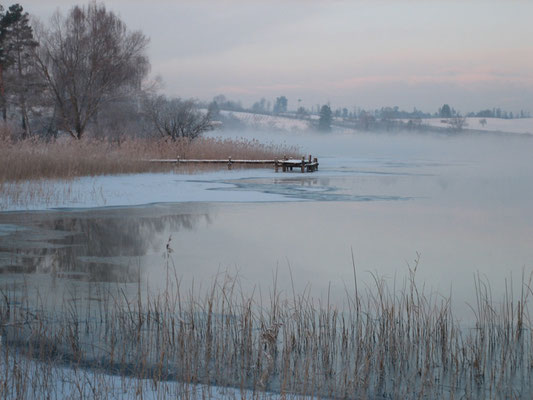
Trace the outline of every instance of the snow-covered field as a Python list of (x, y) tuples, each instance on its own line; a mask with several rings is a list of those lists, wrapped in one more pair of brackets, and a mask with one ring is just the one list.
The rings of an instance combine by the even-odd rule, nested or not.
[[(533, 118), (511, 119), (489, 118), (467, 118), (466, 121), (468, 125), (464, 128), (467, 129), (480, 130), (492, 132), (503, 132), (521, 134), (533, 134)], [(446, 119), (438, 118), (433, 118), (429, 119), (424, 119), (423, 123), (430, 126), (445, 128), (449, 127), (449, 125), (446, 121)], [(484, 125), (479, 121), (484, 120), (487, 122)]]
[[(268, 130), (292, 132), (302, 132), (313, 128), (309, 121), (290, 118), (289, 117), (268, 115), (256, 114), (245, 112), (237, 112), (221, 111), (225, 115), (232, 115), (250, 129), (263, 130)], [(490, 118), (479, 118), (467, 118), (465, 129), (477, 130), (491, 132), (499, 132), (519, 134), (533, 134), (533, 118), (510, 119)], [(429, 118), (423, 120), (423, 124), (434, 127), (445, 128), (450, 127), (446, 119), (440, 118)], [(318, 119), (318, 116), (312, 114), (311, 119)], [(484, 124), (479, 121), (486, 120)], [(409, 122), (406, 118), (403, 122)]]
[(304, 131), (310, 129), (310, 125), (308, 121), (279, 116), (267, 115), (244, 112), (237, 112), (221, 111), (225, 115), (232, 115), (249, 128), (254, 129), (262, 130), (266, 129), (286, 131)]

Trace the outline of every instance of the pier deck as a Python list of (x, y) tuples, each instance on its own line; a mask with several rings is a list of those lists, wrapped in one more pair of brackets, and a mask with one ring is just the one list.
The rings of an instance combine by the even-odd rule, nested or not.
[(271, 160), (253, 160), (233, 159), (229, 157), (226, 159), (183, 159), (178, 156), (176, 159), (150, 159), (149, 162), (158, 163), (173, 163), (178, 166), (181, 164), (226, 164), (229, 170), (234, 165), (272, 165), (277, 173), (280, 169), (284, 172), (291, 171), (295, 168), (300, 169), (301, 172), (313, 172), (318, 170), (319, 163), (317, 158), (313, 158), (310, 154), (308, 158), (304, 157), (300, 159), (289, 159), (287, 158)]

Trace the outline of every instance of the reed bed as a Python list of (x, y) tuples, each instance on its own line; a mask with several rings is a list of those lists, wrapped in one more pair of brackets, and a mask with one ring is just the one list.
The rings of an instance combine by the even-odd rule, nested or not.
[[(44, 296), (24, 286), (4, 285), (0, 310), (3, 340), (3, 369), (0, 382), (4, 398), (18, 397), (19, 392), (34, 398), (60, 396), (62, 386), (54, 383), (54, 365), (67, 366), (74, 371), (90, 371), (70, 383), (84, 393), (89, 390), (100, 398), (111, 398), (108, 380), (112, 376), (139, 382), (134, 396), (141, 399), (148, 389), (173, 382), (182, 389), (201, 384), (206, 392), (203, 397), (210, 398), (209, 390), (218, 387), (239, 388), (243, 398), (275, 393), (280, 396), (344, 399), (529, 399), (532, 393), (533, 339), (528, 303), (532, 278), (523, 276), (518, 293), (514, 293), (511, 283), (506, 283), (506, 294), (501, 301), (493, 301), (489, 285), (478, 276), (474, 282), (476, 302), (471, 305), (472, 321), (461, 322), (454, 318), (451, 299), (425, 292), (416, 282), (416, 264), (399, 289), (391, 288), (386, 281), (375, 277), (374, 286), (359, 288), (355, 278), (353, 290), (347, 290), (345, 303), (339, 305), (312, 298), (309, 292), (285, 294), (277, 290), (275, 282), (267, 296), (242, 291), (239, 279), (226, 276), (216, 279), (209, 289), (184, 288), (167, 258), (167, 285), (158, 292), (143, 289), (143, 283), (105, 286), (89, 282), (88, 294), (74, 301), (66, 298), (51, 310), (45, 303)], [(43, 367), (24, 372), (24, 360), (36, 360)]]
[(167, 159), (172, 158), (223, 159), (230, 157), (234, 159), (273, 159), (280, 158), (284, 155), (294, 156), (297, 152), (296, 148), (261, 143), (256, 140), (242, 139), (238, 140), (206, 137), (193, 140), (183, 139), (175, 141), (151, 139), (124, 139), (119, 141), (99, 140), (95, 139), (77, 140), (66, 138), (46, 142), (38, 139), (30, 139), (23, 141), (14, 141), (0, 136), (0, 185), (15, 182), (35, 181), (45, 179), (70, 179), (86, 176), (163, 171), (172, 170), (173, 166), (145, 162), (153, 158)]
[(15, 206), (19, 208), (34, 204), (54, 205), (63, 201), (91, 201), (99, 204), (106, 201), (99, 187), (94, 187), (89, 195), (75, 192), (72, 182), (80, 177), (106, 175), (177, 171), (190, 174), (210, 169), (225, 168), (215, 164), (180, 165), (178, 170), (173, 163), (151, 163), (146, 160), (157, 158), (162, 159), (188, 158), (203, 159), (226, 159), (230, 156), (234, 159), (276, 159), (297, 154), (297, 149), (291, 147), (260, 143), (256, 140), (215, 138), (209, 137), (192, 140), (185, 139), (174, 141), (151, 139), (124, 139), (116, 141), (91, 139), (79, 140), (64, 137), (60, 140), (44, 141), (33, 138), (23, 141), (13, 141), (0, 127), (0, 210)]

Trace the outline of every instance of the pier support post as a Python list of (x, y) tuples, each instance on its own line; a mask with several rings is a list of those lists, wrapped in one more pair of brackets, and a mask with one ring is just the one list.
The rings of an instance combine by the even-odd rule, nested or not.
[(304, 173), (305, 171), (305, 156), (302, 156), (301, 165), (301, 172)]
[(231, 155), (228, 159), (228, 165), (227, 163), (228, 167), (228, 170), (231, 170), (232, 168), (232, 160)]

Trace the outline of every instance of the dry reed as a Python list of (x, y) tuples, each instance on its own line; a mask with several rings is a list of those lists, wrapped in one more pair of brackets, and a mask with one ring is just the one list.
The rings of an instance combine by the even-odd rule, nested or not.
[[(64, 138), (47, 142), (33, 138), (23, 141), (11, 141), (7, 127), (0, 125), (0, 210), (11, 207), (26, 207), (33, 204), (43, 204), (50, 205), (66, 201), (102, 201), (101, 189), (94, 187), (90, 200), (73, 191), (72, 181), (80, 177), (88, 176), (177, 171), (181, 173), (192, 173), (210, 169), (224, 168), (224, 165), (210, 164), (181, 165), (177, 170), (174, 163), (149, 163), (149, 159), (169, 159), (184, 158), (207, 159), (273, 159), (281, 158), (285, 155), (292, 156), (296, 155), (296, 149), (272, 144), (264, 144), (254, 140), (241, 139), (237, 140), (210, 137), (187, 140), (126, 139), (112, 142), (107, 140), (88, 139), (79, 141), (71, 138)], [(62, 180), (65, 184), (58, 185), (50, 184), (50, 180)]]
[(166, 165), (150, 163), (145, 161), (154, 158), (168, 159), (173, 158), (222, 159), (273, 159), (288, 155), (292, 156), (298, 153), (296, 149), (272, 144), (264, 144), (254, 140), (241, 139), (237, 140), (210, 137), (191, 140), (184, 139), (175, 141), (150, 139), (127, 139), (116, 141), (90, 139), (78, 141), (68, 138), (46, 142), (38, 139), (30, 139), (23, 141), (14, 141), (2, 136), (0, 131), (0, 184), (13, 182), (34, 181), (42, 179), (70, 179), (84, 176), (165, 171), (173, 169), (173, 164)]
[[(393, 291), (385, 281), (376, 277), (374, 286), (358, 291), (356, 279), (354, 290), (347, 293), (344, 307), (313, 300), (308, 292), (285, 297), (273, 287), (266, 306), (261, 297), (241, 291), (239, 280), (227, 276), (217, 279), (209, 290), (201, 291), (193, 287), (183, 290), (167, 253), (168, 280), (166, 288), (158, 293), (141, 290), (141, 284), (111, 287), (92, 283), (87, 298), (76, 301), (64, 300), (56, 310), (46, 309), (42, 295), (28, 294), (28, 289), (6, 285), (2, 288), (1, 321), (3, 336), (4, 365), (0, 385), (9, 399), (22, 391), (30, 397), (61, 396), (61, 388), (54, 384), (50, 364), (68, 365), (71, 369), (96, 371), (75, 382), (81, 394), (91, 390), (103, 399), (109, 396), (105, 384), (95, 379), (103, 371), (121, 377), (134, 377), (139, 384), (136, 396), (142, 399), (147, 381), (156, 386), (179, 381), (179, 385), (198, 384), (245, 389), (254, 396), (269, 391), (285, 396), (354, 399), (529, 399), (533, 388), (533, 334), (528, 306), (532, 278), (522, 277), (521, 288), (516, 298), (510, 283), (506, 284), (507, 293), (500, 303), (492, 299), (489, 286), (478, 276), (475, 281), (476, 304), (472, 306), (473, 320), (465, 325), (454, 318), (450, 300), (424, 291), (415, 282), (416, 264), (399, 290)], [(25, 373), (23, 360), (39, 360), (49, 367)]]

